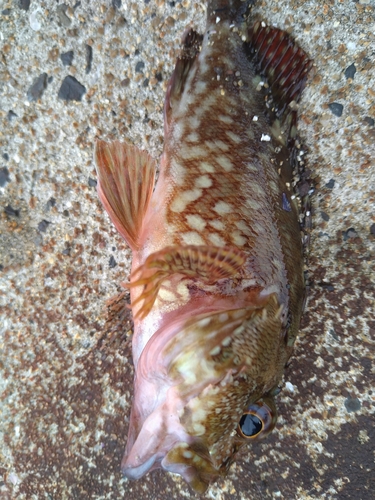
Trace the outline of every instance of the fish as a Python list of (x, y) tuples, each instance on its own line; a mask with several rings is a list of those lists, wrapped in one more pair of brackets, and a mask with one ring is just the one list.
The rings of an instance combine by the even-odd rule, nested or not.
[(123, 285), (130, 290), (134, 327), (132, 349), (135, 372), (134, 391), (126, 449), (121, 467), (126, 478), (137, 479), (157, 468), (181, 475), (195, 492), (203, 493), (210, 484), (226, 474), (240, 450), (250, 443), (264, 438), (274, 429), (277, 419), (276, 396), (298, 333), (305, 297), (303, 220), (308, 216), (306, 199), (297, 193), (303, 170), (296, 124), (299, 100), (312, 64), (305, 52), (282, 30), (267, 25), (251, 15), (251, 1), (231, 0), (208, 0), (207, 5), (207, 26), (203, 36), (190, 28), (185, 32), (176, 65), (168, 85), (164, 108), (164, 145), (156, 184), (157, 163), (148, 153), (125, 141), (97, 140), (94, 153), (98, 179), (98, 195), (111, 220), (132, 251), (133, 260), (130, 281)]

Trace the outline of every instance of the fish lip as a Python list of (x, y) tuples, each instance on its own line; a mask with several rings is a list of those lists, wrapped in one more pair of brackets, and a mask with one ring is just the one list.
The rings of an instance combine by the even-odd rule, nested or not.
[(121, 465), (121, 470), (125, 477), (131, 480), (135, 480), (139, 479), (153, 468), (159, 467), (159, 464), (153, 467), (155, 463), (157, 458), (157, 454), (155, 454), (152, 456), (142, 464), (138, 466), (133, 466), (128, 464), (126, 459), (124, 459)]

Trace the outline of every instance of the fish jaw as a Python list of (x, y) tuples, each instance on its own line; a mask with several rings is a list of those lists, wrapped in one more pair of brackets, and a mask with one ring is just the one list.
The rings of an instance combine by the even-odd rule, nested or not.
[[(257, 401), (266, 393), (272, 392), (282, 373), (286, 361), (281, 332), (284, 327), (276, 294), (260, 298), (256, 306), (224, 311), (209, 312), (190, 319), (178, 319), (152, 336), (139, 358), (127, 446), (122, 464), (123, 473), (130, 479), (137, 479), (157, 467), (182, 475), (195, 491), (202, 493), (217, 476), (225, 474), (236, 453), (244, 443), (238, 436), (236, 430), (242, 414), (248, 405)], [(244, 337), (249, 341), (244, 344)]]

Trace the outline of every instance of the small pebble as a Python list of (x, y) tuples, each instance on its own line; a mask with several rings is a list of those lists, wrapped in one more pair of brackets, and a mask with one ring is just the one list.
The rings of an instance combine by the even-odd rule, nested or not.
[(370, 234), (375, 235), (375, 223), (371, 225), (370, 228)]
[(57, 6), (56, 10), (58, 18), (59, 21), (62, 26), (66, 27), (70, 26), (71, 22), (71, 19), (66, 15), (66, 11), (68, 7), (66, 4), (61, 4)]
[(344, 241), (348, 241), (346, 240), (357, 237), (357, 233), (354, 228), (350, 228), (344, 232), (343, 233), (343, 237)]
[(81, 84), (78, 81), (75, 77), (69, 75), (63, 80), (62, 84), (58, 93), (58, 98), (67, 101), (81, 101), (83, 96), (86, 92), (86, 88)]
[(343, 112), (343, 105), (339, 103), (335, 102), (331, 103), (328, 106), (332, 113), (336, 116), (341, 117)]
[(19, 217), (20, 213), (21, 212), (17, 209), (13, 209), (9, 203), (4, 209), (5, 213), (9, 216), (12, 216)]
[(19, 116), (14, 112), (11, 110), (9, 110), (7, 116), (8, 121), (12, 121), (14, 117), (15, 118)]
[(5, 187), (6, 184), (10, 182), (9, 172), (7, 168), (5, 167), (0, 169), (0, 187)]
[(42, 220), (38, 225), (38, 230), (43, 233), (45, 233), (47, 229), (50, 222), (45, 220)]
[(90, 177), (89, 177), (88, 181), (88, 185), (91, 187), (96, 187), (97, 185), (97, 180)]
[(30, 0), (19, 0), (19, 8), (23, 10), (28, 11), (30, 6)]
[(137, 72), (142, 73), (145, 66), (145, 63), (142, 61), (138, 61), (136, 65), (135, 70)]
[(370, 126), (374, 126), (375, 122), (375, 120), (372, 118), (368, 116), (367, 116), (364, 118), (364, 122)]
[(333, 188), (335, 184), (335, 180), (334, 179), (330, 179), (328, 183), (325, 184), (326, 187), (330, 189), (334, 189)]
[(64, 66), (70, 66), (72, 63), (74, 55), (74, 52), (72, 51), (67, 51), (69, 52), (62, 53), (60, 56), (61, 61)]
[(86, 45), (86, 66), (85, 70), (86, 74), (90, 73), (92, 66), (93, 54), (93, 50), (91, 46), (87, 44)]
[(348, 413), (356, 412), (356, 411), (360, 410), (361, 406), (361, 404), (358, 398), (354, 398), (348, 397), (345, 401), (344, 403)]
[(27, 92), (27, 98), (29, 102), (30, 102), (36, 101), (41, 98), (47, 86), (47, 77), (48, 77), (47, 73), (43, 73), (37, 77), (29, 88)]
[(329, 221), (330, 218), (328, 214), (322, 211), (321, 212), (321, 216), (324, 221)]
[(344, 73), (346, 79), (353, 79), (356, 72), (357, 71), (354, 63), (347, 67)]
[(109, 260), (109, 267), (112, 268), (116, 267), (117, 265), (117, 263), (114, 257), (112, 255)]
[(112, 0), (112, 6), (116, 9), (120, 9), (122, 5), (122, 0)]

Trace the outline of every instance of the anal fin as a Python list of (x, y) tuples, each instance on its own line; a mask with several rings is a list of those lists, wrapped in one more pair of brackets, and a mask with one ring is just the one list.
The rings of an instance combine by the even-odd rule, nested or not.
[(140, 248), (141, 243), (140, 239), (142, 232), (144, 217), (147, 210), (154, 187), (156, 166), (155, 161), (145, 152), (133, 146), (120, 141), (108, 142), (97, 140), (95, 150), (95, 160), (98, 176), (98, 184), (97, 189), (99, 197), (114, 225), (133, 250)]
[(307, 76), (312, 66), (312, 62), (305, 53), (286, 32), (276, 28), (267, 26), (260, 22), (256, 22), (249, 30), (249, 45), (255, 52), (255, 59), (259, 66), (260, 71), (267, 77), (277, 109), (279, 117), (293, 101), (297, 102), (299, 99), (306, 82)]
[(235, 248), (222, 248), (206, 246), (190, 246), (167, 247), (150, 255), (146, 260), (132, 275), (130, 283), (123, 285), (129, 288), (143, 286), (143, 290), (140, 296), (132, 303), (132, 307), (139, 303), (144, 302), (134, 317), (144, 318), (150, 311), (156, 299), (159, 290), (164, 280), (174, 274), (180, 274), (189, 278), (196, 278), (207, 284), (212, 284), (221, 279), (236, 276), (245, 262), (246, 254)]

